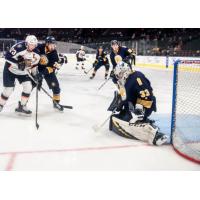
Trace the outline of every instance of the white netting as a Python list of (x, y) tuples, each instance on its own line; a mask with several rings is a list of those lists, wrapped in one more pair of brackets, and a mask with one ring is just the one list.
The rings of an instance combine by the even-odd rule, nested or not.
[(200, 162), (200, 60), (186, 60), (179, 62), (175, 76), (176, 79), (175, 86), (176, 91), (174, 98), (176, 98), (174, 114), (174, 123), (173, 142), (174, 148), (181, 154), (189, 159), (195, 161)]

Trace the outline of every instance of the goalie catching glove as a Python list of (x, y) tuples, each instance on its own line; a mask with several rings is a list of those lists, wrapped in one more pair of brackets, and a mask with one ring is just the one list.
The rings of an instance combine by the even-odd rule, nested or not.
[(130, 126), (131, 125), (137, 122), (138, 121), (142, 121), (144, 118), (144, 109), (142, 105), (140, 104), (136, 104), (134, 109), (134, 107), (133, 107), (132, 103), (129, 102), (129, 111), (131, 112), (132, 118), (129, 122)]

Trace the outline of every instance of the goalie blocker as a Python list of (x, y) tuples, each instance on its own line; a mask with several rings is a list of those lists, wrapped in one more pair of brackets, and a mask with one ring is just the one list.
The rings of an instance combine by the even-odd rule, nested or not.
[(123, 62), (120, 62), (116, 67), (114, 71), (115, 75), (118, 80), (117, 85), (118, 83), (119, 94), (116, 90), (114, 97), (115, 96), (113, 101), (108, 109), (110, 111), (114, 112), (110, 118), (110, 122), (109, 129), (119, 135), (127, 138), (140, 140), (155, 145), (160, 145), (164, 144), (167, 140), (167, 136), (164, 134), (159, 132), (159, 128), (156, 126), (154, 121), (148, 118), (154, 110), (156, 112), (156, 99), (153, 94), (153, 90), (151, 86), (150, 81), (145, 77), (143, 73), (136, 71), (131, 70), (129, 66)]

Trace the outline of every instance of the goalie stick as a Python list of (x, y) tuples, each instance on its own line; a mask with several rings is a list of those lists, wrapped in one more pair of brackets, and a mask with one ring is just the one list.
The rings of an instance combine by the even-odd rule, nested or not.
[(102, 83), (98, 89), (99, 91), (111, 78), (110, 76), (107, 80)]
[(117, 110), (117, 106), (108, 117), (99, 125), (97, 125), (97, 124), (92, 126), (92, 128), (95, 132), (99, 132), (101, 129), (106, 123), (115, 112)]

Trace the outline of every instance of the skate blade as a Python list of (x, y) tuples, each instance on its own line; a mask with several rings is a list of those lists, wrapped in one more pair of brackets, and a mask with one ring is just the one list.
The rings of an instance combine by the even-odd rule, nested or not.
[(58, 108), (53, 108), (56, 112), (60, 113), (64, 113), (64, 109), (62, 110), (56, 109)]
[(31, 114), (27, 114), (15, 111), (15, 113), (19, 116), (27, 117), (31, 117), (32, 116), (32, 112)]

